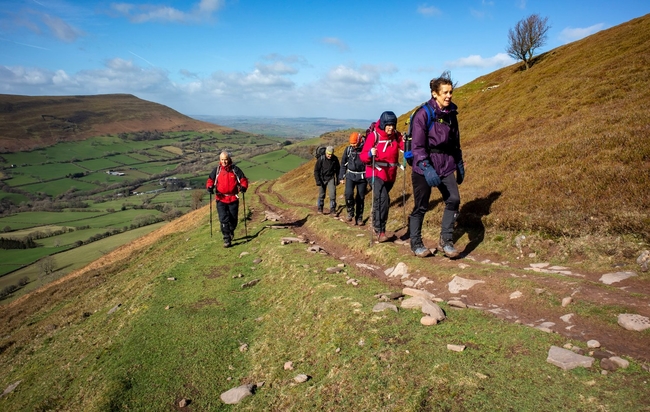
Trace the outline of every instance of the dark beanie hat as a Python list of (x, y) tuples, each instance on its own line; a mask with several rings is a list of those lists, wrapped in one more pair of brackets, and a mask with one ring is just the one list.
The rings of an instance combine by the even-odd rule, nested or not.
[(381, 114), (379, 128), (384, 131), (386, 125), (392, 125), (396, 126), (397, 122), (397, 116), (391, 111), (386, 111)]

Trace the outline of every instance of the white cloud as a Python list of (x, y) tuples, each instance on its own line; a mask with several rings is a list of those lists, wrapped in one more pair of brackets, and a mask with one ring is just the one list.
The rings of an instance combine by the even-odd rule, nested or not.
[(559, 36), (560, 40), (566, 44), (583, 38), (595, 33), (603, 29), (605, 24), (600, 23), (586, 28), (566, 28), (561, 32)]
[(417, 13), (426, 16), (431, 16), (442, 15), (441, 11), (437, 8), (433, 6), (429, 6), (427, 3), (420, 5), (417, 8)]
[(456, 68), (479, 68), (500, 67), (504, 67), (514, 63), (516, 61), (505, 53), (499, 53), (492, 57), (484, 58), (479, 55), (472, 55), (452, 61), (445, 62), (445, 67)]
[(338, 48), (341, 52), (348, 51), (349, 49), (348, 45), (346, 44), (341, 40), (337, 38), (331, 37), (327, 37), (322, 39), (322, 43), (329, 45), (332, 45)]
[(110, 7), (114, 11), (135, 23), (143, 23), (151, 21), (156, 22), (186, 23), (195, 22), (208, 19), (223, 6), (223, 0), (201, 0), (200, 2), (193, 5), (190, 11), (186, 12), (169, 6), (144, 4), (138, 5), (130, 3), (112, 3)]

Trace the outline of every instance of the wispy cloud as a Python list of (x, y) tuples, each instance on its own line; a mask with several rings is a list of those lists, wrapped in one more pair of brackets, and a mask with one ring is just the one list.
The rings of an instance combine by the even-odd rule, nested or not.
[(566, 28), (560, 33), (559, 37), (562, 42), (567, 43), (581, 39), (597, 32), (603, 29), (605, 24), (600, 23), (586, 28)]
[(349, 49), (348, 45), (341, 40), (337, 38), (333, 37), (326, 37), (321, 40), (321, 42), (325, 44), (334, 46), (336, 47), (342, 52), (348, 51)]
[(127, 18), (134, 23), (157, 22), (184, 23), (190, 23), (210, 19), (214, 13), (220, 9), (223, 5), (223, 0), (202, 0), (198, 3), (195, 3), (188, 12), (164, 5), (141, 4), (125, 3), (112, 3), (110, 6), (113, 11)]
[(439, 9), (433, 6), (431, 6), (425, 3), (426, 4), (422, 4), (417, 7), (417, 13), (426, 16), (432, 16), (441, 15), (442, 13)]
[(445, 62), (445, 67), (456, 68), (479, 68), (500, 67), (504, 67), (509, 65), (515, 63), (515, 60), (505, 53), (499, 53), (492, 57), (485, 58), (478, 55), (472, 55), (451, 61)]
[(41, 19), (43, 23), (47, 26), (52, 34), (58, 39), (68, 43), (71, 43), (77, 40), (83, 33), (79, 30), (67, 23), (59, 17), (51, 16), (47, 14), (43, 14)]

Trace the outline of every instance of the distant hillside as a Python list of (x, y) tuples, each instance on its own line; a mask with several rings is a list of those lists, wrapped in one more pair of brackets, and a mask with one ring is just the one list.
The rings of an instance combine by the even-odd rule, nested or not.
[(257, 134), (294, 139), (302, 139), (316, 137), (328, 132), (338, 130), (355, 128), (360, 129), (365, 129), (374, 120), (352, 119), (310, 118), (305, 117), (301, 118), (279, 118), (263, 117), (241, 116), (217, 116), (193, 115), (194, 118), (248, 132)]
[(196, 131), (222, 131), (228, 129), (214, 124), (200, 121), (181, 114), (165, 106), (144, 100), (128, 94), (111, 94), (88, 96), (34, 96), (0, 95), (0, 153), (12, 152), (49, 146), (62, 141), (78, 141), (94, 136), (146, 130), (169, 131), (191, 130)]

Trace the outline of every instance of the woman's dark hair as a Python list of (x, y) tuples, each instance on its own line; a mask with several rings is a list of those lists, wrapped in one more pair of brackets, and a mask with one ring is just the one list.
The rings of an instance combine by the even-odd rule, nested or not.
[(453, 89), (455, 87), (451, 78), (451, 74), (449, 71), (445, 71), (437, 78), (432, 79), (430, 82), (430, 86), (431, 92), (438, 92), (440, 89), (442, 85), (448, 85), (452, 86)]

